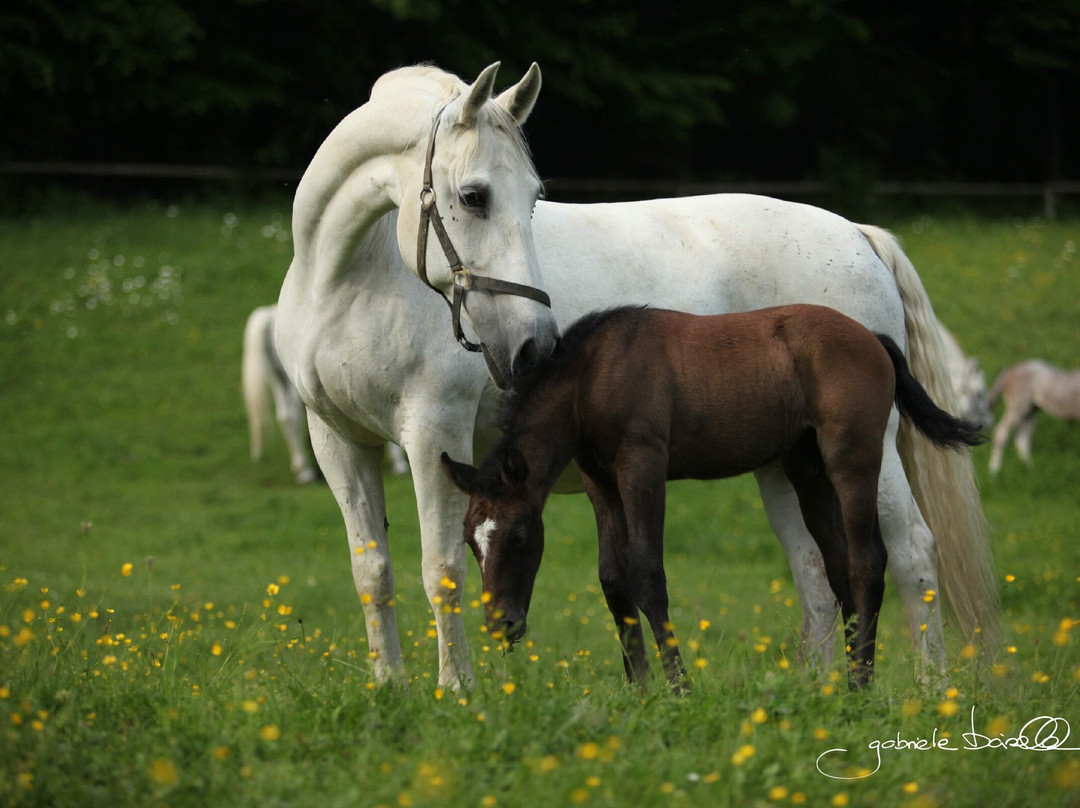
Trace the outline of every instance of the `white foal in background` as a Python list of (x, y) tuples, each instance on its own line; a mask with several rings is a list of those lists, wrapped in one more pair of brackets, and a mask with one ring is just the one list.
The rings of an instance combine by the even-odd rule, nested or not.
[[(491, 434), (507, 386), (556, 345), (559, 322), (571, 322), (590, 310), (624, 304), (644, 304), (704, 314), (741, 311), (788, 303), (816, 303), (836, 308), (903, 346), (913, 371), (941, 407), (956, 410), (934, 313), (919, 277), (893, 237), (878, 228), (856, 225), (821, 209), (756, 196), (728, 195), (595, 205), (537, 203), (541, 187), (519, 132), (540, 91), (540, 71), (534, 64), (519, 83), (493, 98), (494, 64), (469, 85), (434, 67), (401, 68), (378, 79), (367, 102), (344, 119), (321, 145), (298, 186), (293, 211), (294, 257), (280, 293), (276, 343), (284, 366), (308, 408), (314, 450), (344, 516), (357, 592), (361, 596), (376, 681), (405, 676), (396, 620), (380, 461), (387, 439), (403, 445), (412, 464), (420, 521), (424, 584), (437, 623), (440, 685), (453, 685), (472, 678), (461, 603), (468, 554), (460, 536), (467, 502), (439, 468), (441, 451), (467, 462)], [(977, 629), (992, 643), (997, 624), (994, 576), (970, 455), (938, 451), (903, 427), (894, 411), (887, 433), (879, 489), (879, 517), (892, 575), (905, 605), (921, 670), (945, 667), (940, 593), (945, 593), (966, 636)], [(786, 552), (803, 609), (803, 652), (819, 661), (830, 660), (836, 646), (838, 609), (818, 549), (803, 522), (795, 493), (778, 467), (756, 474), (765, 509)], [(464, 345), (463, 322), (473, 331), (484, 360), (462, 349), (451, 339), (451, 321)]]
[(1031, 359), (1007, 368), (1000, 373), (992, 386), (989, 398), (992, 406), (1000, 397), (1004, 403), (1004, 411), (994, 431), (989, 469), (993, 475), (1001, 470), (1003, 452), (1011, 434), (1015, 432), (1014, 445), (1021, 460), (1031, 466), (1031, 442), (1037, 414), (1041, 411), (1053, 417), (1080, 421), (1080, 369), (1068, 371), (1057, 368), (1041, 360)]
[[(258, 461), (262, 455), (262, 442), (266, 431), (271, 397), (274, 403), (276, 419), (283, 434), (289, 451), (291, 469), (298, 484), (304, 485), (319, 480), (319, 472), (308, 449), (308, 432), (306, 411), (302, 400), (283, 369), (273, 342), (274, 323), (277, 305), (258, 307), (249, 315), (244, 332), (242, 360), (242, 387), (249, 428), (252, 461)], [(402, 449), (391, 442), (389, 449), (392, 469), (395, 474), (404, 474), (410, 470)]]

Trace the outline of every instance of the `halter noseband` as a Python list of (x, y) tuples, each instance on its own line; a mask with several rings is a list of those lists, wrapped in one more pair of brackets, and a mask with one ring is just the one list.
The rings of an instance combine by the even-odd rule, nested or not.
[(433, 228), (448, 262), (453, 278), (452, 302), (447, 300), (451, 310), (454, 336), (462, 347), (473, 352), (481, 352), (481, 346), (468, 340), (465, 336), (460, 323), (460, 315), (466, 293), (473, 288), (485, 289), (495, 293), (513, 294), (535, 300), (550, 308), (550, 297), (541, 290), (520, 284), (474, 274), (462, 264), (445, 228), (436, 204), (436, 193), (433, 186), (432, 167), (436, 137), (442, 112), (441, 108), (432, 129), (427, 150), (422, 189), (420, 195), (421, 210), (417, 244), (417, 273), (425, 284), (445, 299), (442, 292), (429, 281), (427, 274), (426, 263), (427, 241), (429, 228)]

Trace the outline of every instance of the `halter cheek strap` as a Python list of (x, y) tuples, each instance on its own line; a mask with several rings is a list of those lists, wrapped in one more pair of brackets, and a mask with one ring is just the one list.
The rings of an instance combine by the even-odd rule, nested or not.
[(487, 290), (493, 293), (513, 294), (537, 301), (550, 308), (550, 298), (544, 291), (528, 286), (475, 274), (463, 265), (447, 233), (436, 203), (436, 193), (433, 186), (432, 167), (436, 138), (442, 111), (440, 108), (432, 129), (427, 149), (422, 189), (420, 195), (421, 208), (417, 244), (417, 272), (423, 282), (445, 299), (442, 292), (430, 282), (427, 273), (426, 258), (429, 229), (433, 228), (451, 270), (453, 279), (452, 300), (447, 302), (451, 309), (453, 332), (456, 339), (465, 349), (474, 352), (481, 352), (481, 346), (467, 339), (461, 326), (460, 317), (466, 293), (474, 288)]

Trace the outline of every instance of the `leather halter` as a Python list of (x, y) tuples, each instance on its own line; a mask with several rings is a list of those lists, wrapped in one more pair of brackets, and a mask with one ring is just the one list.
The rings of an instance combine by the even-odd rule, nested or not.
[(482, 346), (467, 340), (461, 326), (460, 315), (466, 294), (471, 289), (485, 289), (493, 293), (513, 294), (535, 300), (550, 308), (550, 297), (541, 290), (524, 285), (498, 279), (481, 276), (472, 272), (462, 264), (445, 228), (436, 204), (436, 193), (433, 186), (432, 167), (436, 138), (443, 107), (436, 116), (428, 144), (422, 188), (420, 195), (421, 210), (417, 244), (417, 272), (424, 283), (446, 300), (442, 292), (428, 280), (426, 265), (427, 242), (429, 227), (434, 230), (452, 272), (453, 282), (452, 302), (447, 300), (451, 310), (454, 336), (462, 347), (473, 352), (481, 352)]

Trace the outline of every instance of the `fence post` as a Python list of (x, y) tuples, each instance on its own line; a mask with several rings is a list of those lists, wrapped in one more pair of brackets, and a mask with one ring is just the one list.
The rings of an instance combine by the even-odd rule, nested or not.
[(1043, 189), (1044, 205), (1044, 210), (1045, 216), (1048, 221), (1056, 221), (1056, 197), (1054, 189), (1051, 184), (1046, 184)]

